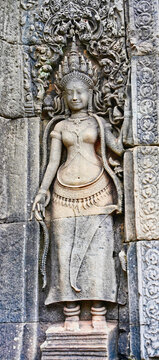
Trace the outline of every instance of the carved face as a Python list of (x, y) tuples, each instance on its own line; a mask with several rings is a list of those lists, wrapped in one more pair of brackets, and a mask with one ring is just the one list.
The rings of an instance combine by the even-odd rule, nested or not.
[(89, 88), (87, 84), (86, 84), (81, 80), (75, 79), (69, 80), (65, 87), (65, 97), (67, 104), (71, 111), (76, 112), (82, 110), (86, 110), (88, 106), (89, 92)]

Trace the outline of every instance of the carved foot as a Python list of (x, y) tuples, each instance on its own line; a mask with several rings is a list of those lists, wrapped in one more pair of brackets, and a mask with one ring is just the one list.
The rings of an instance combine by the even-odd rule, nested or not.
[(78, 331), (79, 329), (79, 316), (71, 316), (73, 317), (69, 317), (65, 319), (64, 327), (66, 331)]
[(107, 326), (106, 321), (104, 316), (98, 316), (94, 315), (96, 316), (92, 316), (92, 327), (96, 330), (103, 330), (101, 329), (106, 330), (107, 328)]
[(106, 308), (104, 306), (102, 307), (91, 307), (92, 321), (92, 327), (97, 330), (106, 330), (107, 328), (106, 320), (105, 316), (106, 312)]
[(73, 307), (69, 306), (64, 307), (64, 313), (66, 317), (65, 320), (64, 326), (65, 330), (70, 331), (78, 331), (79, 329), (79, 322), (80, 306), (78, 305)]

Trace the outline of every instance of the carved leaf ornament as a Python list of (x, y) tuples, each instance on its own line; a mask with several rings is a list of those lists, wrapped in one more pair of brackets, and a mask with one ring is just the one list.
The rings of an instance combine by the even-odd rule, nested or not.
[[(141, 242), (138, 246), (138, 250), (142, 258), (141, 267), (139, 271), (140, 282), (142, 277), (140, 297), (141, 312), (140, 317), (141, 315), (142, 326), (141, 331), (143, 332), (142, 349), (142, 354), (144, 359), (153, 358), (158, 358), (159, 354), (159, 292), (159, 252), (158, 241), (145, 242)], [(143, 274), (141, 276), (140, 270)]]
[(137, 225), (138, 233), (137, 235), (139, 239), (145, 239), (149, 240), (154, 239), (158, 239), (159, 233), (158, 219), (159, 215), (158, 206), (158, 175), (159, 171), (158, 166), (158, 147), (149, 147), (143, 146), (135, 150), (137, 155), (137, 162), (135, 168), (135, 191), (136, 195), (135, 199), (137, 212), (136, 221)]

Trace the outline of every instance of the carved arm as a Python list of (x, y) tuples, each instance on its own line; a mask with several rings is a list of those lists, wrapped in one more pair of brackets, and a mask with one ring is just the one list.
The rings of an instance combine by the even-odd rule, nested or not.
[(120, 156), (121, 156), (124, 150), (123, 146), (122, 137), (122, 128), (120, 134), (118, 138), (115, 137), (111, 131), (111, 125), (107, 124), (105, 127), (105, 131), (106, 143), (109, 148), (115, 153)]
[(61, 140), (56, 138), (52, 138), (51, 144), (51, 148), (49, 162), (45, 172), (44, 177), (41, 184), (39, 191), (42, 190), (47, 191), (49, 188), (55, 176), (60, 163), (61, 156), (62, 142)]
[(45, 208), (49, 202), (50, 198), (50, 196), (48, 196), (48, 190), (55, 176), (60, 163), (62, 146), (62, 142), (61, 139), (57, 138), (52, 138), (51, 144), (51, 148), (49, 161), (44, 177), (37, 195), (36, 196), (33, 205), (31, 219), (35, 211), (35, 216), (38, 221), (42, 220), (41, 214), (43, 214), (43, 217), (45, 217)]

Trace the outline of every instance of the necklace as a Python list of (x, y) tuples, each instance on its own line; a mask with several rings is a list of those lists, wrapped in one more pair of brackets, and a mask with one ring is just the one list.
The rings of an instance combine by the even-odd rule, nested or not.
[(69, 118), (69, 121), (73, 122), (75, 125), (79, 125), (82, 121), (90, 119), (89, 118), (88, 114), (87, 116), (86, 116), (82, 118)]

